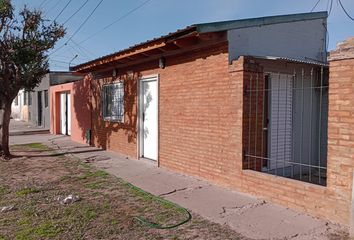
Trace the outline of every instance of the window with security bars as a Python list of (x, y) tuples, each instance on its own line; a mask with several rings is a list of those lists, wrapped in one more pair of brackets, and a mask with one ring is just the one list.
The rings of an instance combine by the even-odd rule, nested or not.
[(102, 100), (103, 102), (103, 109), (102, 111), (104, 120), (113, 121), (123, 122), (124, 120), (124, 83), (121, 82), (113, 84), (103, 86)]
[(289, 73), (270, 72), (266, 74), (260, 73), (250, 74), (249, 79), (245, 80), (243, 133), (244, 131), (243, 146), (244, 155), (243, 160), (243, 168), (321, 185), (326, 185), (327, 173), (328, 104), (328, 70), (323, 67), (306, 67), (294, 69)]

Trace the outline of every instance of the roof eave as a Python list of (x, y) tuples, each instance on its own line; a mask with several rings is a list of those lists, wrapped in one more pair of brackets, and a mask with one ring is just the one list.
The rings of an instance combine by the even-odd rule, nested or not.
[(236, 29), (261, 26), (284, 23), (288, 23), (300, 21), (305, 21), (319, 19), (325, 19), (328, 17), (328, 13), (325, 11), (320, 12), (306, 13), (294, 14), (282, 15), (266, 17), (246, 19), (226, 21), (210, 23), (195, 24), (197, 31), (201, 33), (212, 32), (223, 31), (232, 29)]

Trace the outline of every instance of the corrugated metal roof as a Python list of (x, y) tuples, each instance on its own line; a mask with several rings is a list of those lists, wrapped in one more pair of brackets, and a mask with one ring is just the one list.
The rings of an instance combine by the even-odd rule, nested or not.
[(192, 25), (193, 26), (186, 26), (188, 27), (181, 29), (176, 30), (178, 31), (168, 33), (168, 34), (157, 37), (150, 40), (145, 41), (131, 46), (125, 49), (115, 52), (111, 54), (105, 55), (98, 58), (81, 64), (71, 67), (70, 66), (70, 70), (75, 71), (75, 69), (79, 68), (82, 66), (98, 61), (115, 56), (116, 55), (122, 54), (122, 53), (131, 51), (135, 48), (152, 43), (159, 40), (166, 39), (166, 40), (173, 37), (180, 35), (180, 34), (192, 32), (196, 30), (196, 27)]
[(227, 21), (216, 22), (196, 24), (187, 27), (150, 40), (139, 43), (134, 45), (130, 47), (108, 55), (103, 56), (93, 60), (72, 67), (69, 69), (74, 71), (86, 65), (112, 57), (116, 55), (122, 54), (133, 50), (144, 45), (163, 40), (167, 41), (169, 38), (173, 38), (180, 35), (182, 36), (189, 33), (194, 32), (200, 33), (215, 32), (225, 31), (231, 29), (252, 27), (266, 25), (283, 23), (290, 22), (311, 20), (315, 19), (328, 18), (328, 13), (324, 11), (321, 12), (303, 13), (297, 14), (293, 14), (272, 16), (256, 18), (243, 19)]
[(325, 67), (329, 66), (328, 63), (321, 62), (309, 59), (301, 59), (303, 60), (297, 59), (284, 57), (268, 56), (246, 56), (248, 57), (252, 57), (258, 59), (275, 60), (279, 60), (291, 62), (304, 64), (308, 64), (320, 66), (325, 66)]
[(324, 19), (328, 17), (326, 10), (321, 12), (303, 13), (298, 14), (294, 14), (280, 15), (263, 17), (255, 18), (243, 19), (227, 21), (215, 22), (211, 23), (197, 24), (194, 25), (197, 29), (198, 32), (212, 32), (243, 28), (254, 27), (273, 24), (286, 23), (300, 21), (304, 21), (318, 19)]

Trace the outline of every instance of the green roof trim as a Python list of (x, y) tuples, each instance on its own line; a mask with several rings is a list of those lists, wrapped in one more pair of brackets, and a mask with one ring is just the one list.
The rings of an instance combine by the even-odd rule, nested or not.
[(226, 30), (244, 28), (261, 26), (266, 25), (285, 23), (295, 22), (299, 21), (303, 21), (319, 19), (327, 19), (328, 15), (327, 11), (321, 11), (323, 12), (304, 13), (273, 16), (256, 18), (244, 19), (227, 21), (208, 23), (197, 24), (193, 25), (197, 28), (197, 32), (203, 33), (212, 32), (224, 31)]

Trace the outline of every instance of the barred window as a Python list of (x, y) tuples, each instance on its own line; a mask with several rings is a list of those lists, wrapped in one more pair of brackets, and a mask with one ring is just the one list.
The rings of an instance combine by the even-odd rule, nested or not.
[(123, 122), (124, 118), (124, 85), (121, 81), (120, 83), (117, 83), (103, 86), (103, 99), (102, 97), (103, 105), (103, 117), (105, 120), (112, 121), (116, 121)]

